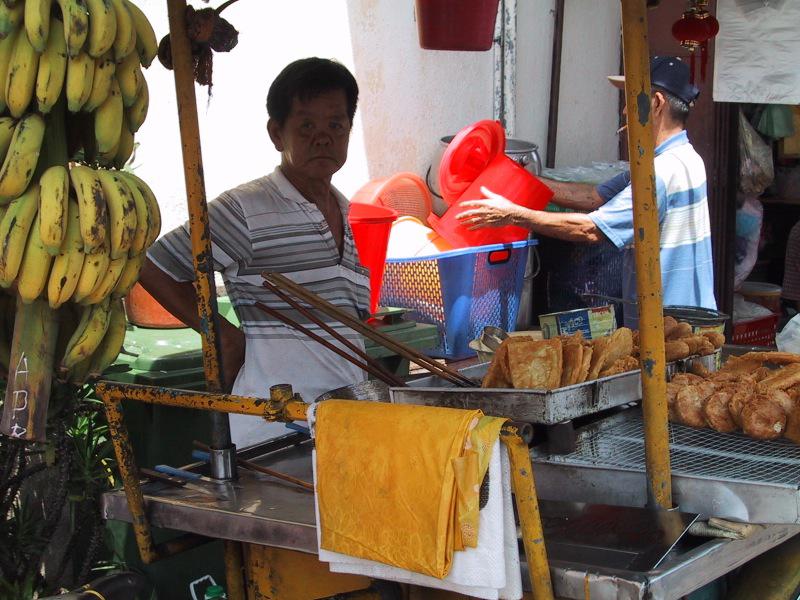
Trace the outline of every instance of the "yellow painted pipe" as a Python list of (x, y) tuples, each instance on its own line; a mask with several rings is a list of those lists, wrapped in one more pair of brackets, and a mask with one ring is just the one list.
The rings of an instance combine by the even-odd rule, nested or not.
[(650, 116), (651, 104), (651, 90), (647, 28), (646, 0), (621, 0), (626, 103), (628, 116), (628, 143), (633, 194), (634, 245), (639, 313), (640, 346), (646, 459), (649, 505), (667, 508), (672, 508), (672, 501), (666, 391), (666, 382), (661, 268), (660, 263), (660, 237), (655, 185), (654, 153), (654, 135)]
[(522, 531), (523, 543), (535, 600), (553, 600), (554, 597), (541, 520), (529, 448), (522, 438), (517, 433), (517, 428), (510, 424), (506, 424), (501, 431), (501, 439), (508, 450), (513, 488)]

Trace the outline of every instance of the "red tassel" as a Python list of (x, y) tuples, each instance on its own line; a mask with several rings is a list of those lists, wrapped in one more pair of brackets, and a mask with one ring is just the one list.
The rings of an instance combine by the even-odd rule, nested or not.
[(700, 47), (701, 57), (701, 81), (705, 82), (707, 67), (708, 54), (707, 49), (707, 42), (703, 42)]
[(690, 82), (694, 85), (695, 79), (696, 70), (695, 59), (695, 52), (690, 50)]

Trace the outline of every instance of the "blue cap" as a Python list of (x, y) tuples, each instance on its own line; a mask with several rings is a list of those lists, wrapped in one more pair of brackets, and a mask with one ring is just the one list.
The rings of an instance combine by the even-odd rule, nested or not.
[[(661, 88), (681, 99), (691, 106), (700, 93), (698, 88), (690, 82), (690, 67), (678, 57), (670, 56), (655, 56), (650, 60), (651, 80), (651, 85)], [(623, 89), (625, 80), (624, 76), (608, 76), (609, 81), (618, 88)]]

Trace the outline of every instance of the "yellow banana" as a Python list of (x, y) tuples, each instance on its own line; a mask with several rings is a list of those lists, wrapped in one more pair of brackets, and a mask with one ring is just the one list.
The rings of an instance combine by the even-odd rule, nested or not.
[(88, 374), (90, 378), (99, 378), (105, 370), (114, 363), (122, 348), (127, 331), (127, 321), (124, 306), (122, 300), (116, 300), (111, 302), (109, 325), (101, 343), (92, 355), (92, 359)]
[(45, 124), (43, 118), (37, 114), (31, 113), (22, 118), (16, 125), (7, 154), (0, 169), (0, 203), (5, 202), (22, 194), (27, 188), (39, 158), (45, 129)]
[(110, 319), (110, 298), (97, 304), (85, 307), (81, 320), (75, 332), (69, 342), (61, 363), (62, 368), (70, 369), (93, 354), (100, 344), (108, 328)]
[(38, 202), (39, 186), (35, 182), (25, 193), (11, 202), (0, 224), (0, 286), (7, 287), (13, 283), (17, 276), (26, 246), (29, 233), (35, 219), (38, 209)]
[(108, 153), (118, 145), (121, 133), (122, 122), (124, 117), (124, 109), (119, 86), (115, 77), (111, 83), (111, 89), (108, 98), (99, 106), (95, 112), (95, 137), (97, 141), (97, 152), (103, 154)]
[(83, 299), (91, 293), (105, 274), (110, 262), (108, 242), (106, 241), (100, 247), (88, 253), (84, 251), (84, 263), (74, 292), (72, 296), (72, 301), (79, 304)]
[(50, 15), (51, 11), (52, 0), (24, 0), (24, 23), (26, 32), (31, 45), (39, 53), (43, 52), (47, 44), (51, 23), (51, 19)]
[(83, 47), (88, 35), (89, 27), (89, 21), (88, 14), (84, 0), (57, 0), (62, 12), (63, 24), (68, 56), (72, 57), (77, 55)]
[(10, 146), (14, 131), (17, 123), (16, 120), (10, 117), (0, 117), (0, 163), (4, 160)]
[(108, 208), (110, 247), (110, 258), (114, 260), (127, 255), (136, 232), (137, 219), (135, 201), (126, 181), (121, 178), (117, 172), (98, 168), (97, 173), (99, 177)]
[(148, 215), (149, 219), (148, 226), (148, 233), (145, 240), (144, 247), (145, 250), (151, 246), (159, 236), (161, 228), (161, 218), (160, 209), (156, 197), (147, 183), (137, 176), (129, 172), (121, 172), (131, 188), (135, 186), (141, 193), (148, 205)]
[(0, 38), (4, 38), (19, 29), (24, 19), (24, 12), (25, 8), (23, 2), (19, 2), (11, 7), (4, 2), (0, 4)]
[(75, 56), (69, 58), (67, 62), (66, 85), (66, 94), (68, 109), (71, 112), (75, 113), (80, 110), (88, 99), (91, 93), (93, 80), (95, 69), (95, 60), (86, 53), (81, 51)]
[(147, 256), (144, 251), (138, 255), (128, 259), (122, 272), (112, 293), (112, 298), (125, 298), (138, 280), (141, 268)]
[(145, 243), (148, 238), (148, 234), (152, 226), (151, 218), (149, 212), (149, 205), (138, 186), (129, 177), (123, 177), (134, 199), (137, 219), (137, 223), (136, 232), (132, 240), (128, 255), (131, 257), (137, 256), (146, 250)]
[(66, 43), (60, 21), (53, 18), (51, 24), (50, 32), (44, 52), (40, 57), (35, 90), (38, 106), (41, 113), (49, 113), (61, 94), (65, 79), (67, 66)]
[(134, 146), (134, 136), (130, 131), (126, 122), (123, 122), (119, 144), (113, 160), (113, 165), (118, 169), (123, 169), (133, 154)]
[(58, 255), (65, 237), (68, 223), (68, 205), (70, 185), (68, 169), (61, 165), (54, 165), (46, 170), (40, 177), (39, 224), (40, 224), (39, 235), (44, 246), (50, 255)]
[(100, 166), (104, 167), (109, 168), (113, 166), (113, 162), (116, 157), (118, 151), (119, 145), (119, 140), (118, 140), (114, 147), (107, 152), (102, 153), (98, 153), (96, 157), (96, 161)]
[(137, 96), (142, 85), (143, 76), (137, 54), (132, 52), (120, 62), (118, 62), (116, 70), (116, 77), (119, 84), (124, 107), (130, 107), (136, 102)]
[(106, 271), (99, 280), (92, 291), (81, 302), (81, 304), (88, 305), (96, 304), (110, 296), (114, 290), (128, 260), (127, 256), (123, 256), (117, 259), (110, 260), (109, 264)]
[(106, 241), (108, 217), (107, 207), (102, 185), (96, 171), (83, 165), (74, 165), (70, 170), (70, 177), (78, 202), (80, 221), (81, 233), (84, 244), (84, 249), (87, 254), (102, 247)]
[(7, 77), (8, 67), (10, 63), (14, 48), (17, 36), (19, 35), (19, 31), (14, 31), (0, 41), (0, 112), (4, 112), (7, 108), (6, 101), (6, 95), (5, 84)]
[(113, 47), (115, 59), (118, 63), (136, 49), (136, 31), (131, 13), (129, 9), (122, 0), (111, 0), (115, 13), (117, 25), (117, 29)]
[(107, 53), (104, 55), (95, 59), (94, 73), (91, 92), (83, 107), (82, 111), (89, 112), (93, 111), (97, 108), (108, 98), (111, 89), (111, 85), (116, 69), (116, 65), (111, 54)]
[(111, 0), (86, 0), (89, 18), (89, 31), (86, 43), (86, 50), (89, 55), (96, 58), (101, 56), (111, 49), (115, 40), (117, 28), (117, 21), (114, 6), (113, 8)]
[(27, 110), (35, 91), (39, 60), (39, 55), (30, 43), (27, 35), (22, 32), (16, 36), (13, 52), (8, 67), (5, 85), (6, 104), (11, 115), (18, 118), (22, 116)]
[(149, 108), (149, 91), (146, 79), (142, 76), (142, 85), (134, 103), (129, 107), (126, 113), (129, 128), (132, 133), (136, 133), (144, 122)]
[(48, 301), (51, 308), (57, 308), (71, 298), (77, 286), (84, 262), (84, 243), (81, 234), (79, 208), (76, 200), (69, 200), (68, 207), (68, 218), (67, 232), (58, 254), (55, 258), (52, 266), (48, 282)]
[(44, 245), (39, 235), (40, 214), (37, 214), (29, 233), (25, 250), (17, 278), (17, 292), (23, 303), (31, 303), (41, 295), (47, 284), (53, 258)]
[(125, 4), (129, 8), (133, 21), (136, 34), (136, 49), (142, 65), (147, 68), (151, 65), (158, 52), (158, 43), (156, 35), (149, 21), (141, 9), (132, 2), (125, 0)]

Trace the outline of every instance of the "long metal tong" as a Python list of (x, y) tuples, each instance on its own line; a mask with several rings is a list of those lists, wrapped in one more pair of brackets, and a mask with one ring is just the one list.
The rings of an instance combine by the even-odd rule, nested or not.
[(412, 348), (369, 326), (331, 303), (279, 273), (262, 272), (265, 281), (264, 285), (282, 299), (329, 332), (331, 328), (290, 296), (297, 298), (369, 339), (406, 358), (432, 373), (460, 387), (476, 387), (477, 384), (460, 373), (432, 359)]

